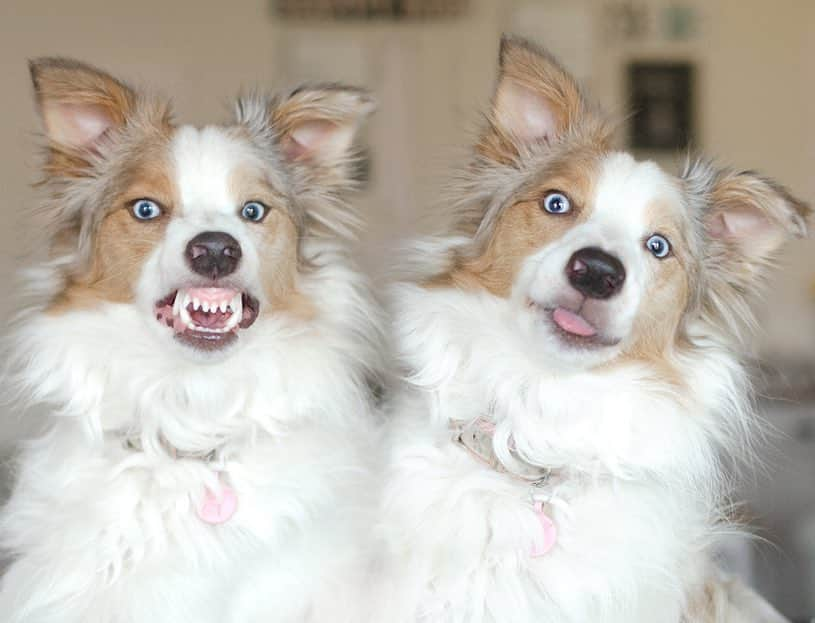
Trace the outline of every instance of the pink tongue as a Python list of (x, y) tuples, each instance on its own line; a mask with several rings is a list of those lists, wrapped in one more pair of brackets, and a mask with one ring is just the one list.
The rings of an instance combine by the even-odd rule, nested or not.
[(594, 336), (597, 332), (595, 328), (579, 315), (558, 306), (554, 311), (552, 317), (555, 323), (562, 329), (568, 333), (580, 336), (587, 337)]
[(193, 311), (189, 313), (191, 318), (199, 327), (214, 328), (223, 328), (233, 313)]

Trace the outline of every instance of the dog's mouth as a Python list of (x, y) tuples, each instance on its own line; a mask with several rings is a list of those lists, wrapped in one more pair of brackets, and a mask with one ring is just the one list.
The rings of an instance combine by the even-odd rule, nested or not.
[(588, 348), (604, 347), (613, 346), (619, 343), (620, 339), (607, 336), (579, 310), (575, 311), (562, 306), (543, 306), (530, 300), (528, 304), (533, 309), (543, 314), (549, 322), (554, 331), (567, 345)]
[(202, 350), (218, 350), (235, 341), (240, 330), (250, 327), (258, 317), (259, 309), (259, 301), (247, 293), (233, 288), (219, 287), (188, 287), (173, 291), (155, 304), (155, 314), (157, 320), (173, 330), (177, 339), (186, 344)]

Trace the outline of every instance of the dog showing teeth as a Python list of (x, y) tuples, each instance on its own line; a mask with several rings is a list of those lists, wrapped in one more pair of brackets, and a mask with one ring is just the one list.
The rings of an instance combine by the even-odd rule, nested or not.
[(175, 329), (216, 333), (225, 333), (233, 330), (241, 323), (243, 316), (242, 294), (232, 289), (218, 288), (196, 288), (177, 291), (173, 304), (173, 316), (180, 319), (180, 324), (172, 323)]
[[(155, 305), (155, 314), (158, 321), (173, 329), (174, 333), (184, 335), (188, 338), (193, 337), (207, 338), (210, 342), (220, 335), (231, 333), (235, 334), (238, 330), (247, 328), (254, 323), (259, 305), (253, 297), (231, 288), (203, 287), (192, 287), (177, 290), (175, 294), (164, 298)], [(248, 306), (244, 307), (244, 297)]]
[(220, 623), (224, 621), (359, 622), (343, 605), (365, 565), (362, 526), (368, 523), (369, 441), (374, 433), (372, 383), (378, 383), (382, 363), (377, 306), (364, 277), (353, 267), (349, 223), (357, 220), (345, 198), (355, 185), (358, 130), (374, 105), (364, 90), (337, 85), (307, 86), (269, 96), (258, 95), (237, 100), (232, 122), (199, 127), (175, 125), (168, 101), (134, 89), (102, 71), (73, 60), (48, 57), (31, 63), (32, 80), (46, 136), (43, 213), (50, 260), (39, 268), (37, 298), (14, 328), (13, 381), (21, 394), (49, 408), (49, 431), (21, 452), (16, 486), (0, 520), (0, 542), (14, 557), (0, 584), (2, 623)]

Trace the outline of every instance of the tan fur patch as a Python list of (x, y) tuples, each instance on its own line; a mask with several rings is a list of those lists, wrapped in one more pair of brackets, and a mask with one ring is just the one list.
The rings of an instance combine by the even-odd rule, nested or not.
[[(95, 236), (90, 265), (80, 274), (71, 275), (64, 290), (49, 307), (50, 313), (58, 313), (73, 309), (89, 308), (103, 301), (122, 303), (132, 302), (135, 288), (143, 265), (149, 255), (162, 239), (173, 208), (177, 201), (177, 194), (171, 177), (172, 171), (167, 152), (168, 138), (161, 134), (144, 143), (137, 157), (127, 164), (117, 178), (117, 185), (112, 194), (109, 211), (102, 219)], [(153, 220), (140, 222), (131, 213), (132, 202), (143, 198), (154, 200), (162, 207), (163, 215)]]
[(234, 196), (238, 198), (238, 206), (253, 200), (261, 202), (270, 209), (264, 220), (253, 227), (258, 237), (257, 247), (260, 254), (260, 274), (266, 296), (274, 311), (284, 311), (305, 319), (312, 318), (316, 312), (310, 300), (298, 291), (296, 284), (298, 269), (298, 230), (292, 216), (285, 208), (286, 203), (282, 196), (266, 182), (261, 172), (257, 171), (250, 167), (244, 167), (236, 170), (231, 176), (229, 184)]
[[(599, 155), (588, 149), (583, 152), (570, 153), (568, 158), (553, 162), (547, 170), (543, 179), (531, 188), (524, 190), (520, 201), (505, 209), (499, 217), (484, 252), (474, 258), (459, 258), (451, 271), (430, 281), (427, 285), (432, 287), (451, 286), (467, 290), (485, 289), (497, 296), (508, 297), (519, 270), (524, 260), (550, 242), (559, 238), (572, 226), (588, 218), (590, 211), (589, 202), (593, 192), (593, 181), (596, 177)], [(572, 211), (564, 215), (552, 215), (543, 210), (541, 202), (548, 193), (555, 191), (563, 192), (571, 199)]]
[(652, 259), (653, 272), (649, 280), (649, 286), (643, 295), (632, 330), (637, 339), (617, 361), (636, 359), (662, 367), (670, 379), (675, 376), (665, 362), (668, 351), (677, 346), (680, 325), (689, 305), (692, 290), (691, 281), (694, 277), (693, 268), (695, 261), (690, 255), (688, 241), (684, 236), (675, 206), (658, 201), (648, 207), (648, 218), (653, 232), (666, 236), (672, 245), (672, 255), (662, 260)]
[(297, 253), (298, 234), (292, 219), (283, 210), (273, 210), (267, 217), (261, 226), (264, 227), (263, 239), (259, 244), (261, 263), (261, 278), (266, 295), (274, 311), (284, 311), (306, 320), (312, 318), (316, 312), (313, 303), (297, 289), (298, 260)]
[(468, 290), (483, 288), (497, 296), (508, 297), (519, 269), (524, 260), (549, 242), (558, 238), (571, 226), (575, 219), (574, 215), (550, 216), (541, 209), (539, 201), (522, 201), (506, 209), (499, 218), (493, 234), (484, 253), (477, 258), (465, 260), (446, 276), (433, 280), (429, 285), (446, 285)]

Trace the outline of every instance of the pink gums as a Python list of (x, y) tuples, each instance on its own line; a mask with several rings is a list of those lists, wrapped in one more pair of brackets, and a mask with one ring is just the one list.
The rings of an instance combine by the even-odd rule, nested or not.
[(190, 288), (185, 291), (190, 297), (199, 299), (202, 303), (206, 302), (210, 304), (218, 304), (223, 300), (231, 301), (238, 293), (238, 291), (230, 288), (201, 287), (203, 288)]

